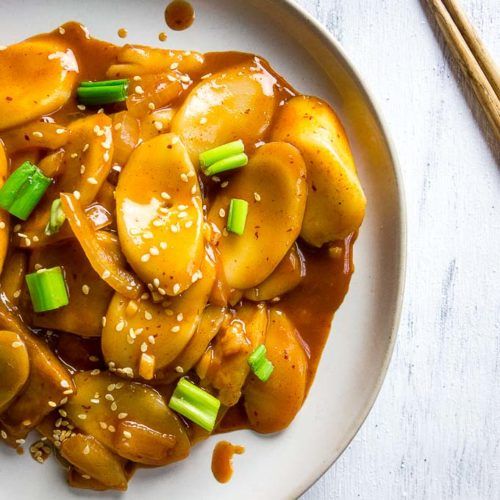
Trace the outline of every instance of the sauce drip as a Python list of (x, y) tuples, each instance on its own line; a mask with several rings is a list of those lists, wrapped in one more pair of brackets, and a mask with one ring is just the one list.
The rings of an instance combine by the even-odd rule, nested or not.
[(242, 446), (233, 444), (227, 441), (221, 441), (216, 444), (213, 453), (211, 466), (212, 472), (216, 480), (221, 483), (225, 483), (229, 482), (233, 474), (232, 458), (234, 454), (242, 455), (246, 449)]
[(160, 32), (158, 35), (158, 39), (163, 42), (167, 40), (167, 34), (164, 32)]
[(120, 28), (117, 33), (120, 38), (122, 38), (122, 39), (127, 37), (128, 33), (127, 29), (123, 28)]
[(190, 3), (184, 0), (175, 0), (167, 5), (165, 12), (165, 20), (169, 28), (176, 31), (181, 31), (190, 27), (193, 23), (195, 19), (195, 13), (194, 9)]

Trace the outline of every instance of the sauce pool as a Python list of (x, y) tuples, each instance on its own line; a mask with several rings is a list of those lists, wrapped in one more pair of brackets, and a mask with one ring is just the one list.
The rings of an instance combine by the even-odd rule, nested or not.
[(245, 449), (243, 446), (233, 444), (227, 441), (221, 441), (216, 444), (213, 453), (211, 466), (212, 472), (216, 480), (221, 483), (228, 483), (233, 474), (232, 457), (236, 454), (240, 455), (244, 453)]
[(181, 31), (190, 27), (193, 23), (195, 19), (195, 13), (194, 9), (190, 3), (184, 0), (175, 0), (167, 5), (165, 12), (165, 20), (169, 28), (176, 31)]

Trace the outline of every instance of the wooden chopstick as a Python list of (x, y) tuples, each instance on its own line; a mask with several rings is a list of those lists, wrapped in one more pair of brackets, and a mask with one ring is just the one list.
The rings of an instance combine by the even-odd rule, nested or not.
[[(462, 71), (469, 82), (476, 96), (493, 128), (496, 138), (500, 140), (500, 100), (495, 89), (498, 85), (498, 72), (493, 61), (489, 56), (461, 10), (458, 6), (456, 0), (427, 0), (430, 7), (444, 36)], [(454, 12), (457, 25), (450, 12)]]
[(500, 100), (500, 74), (495, 63), (488, 53), (485, 47), (480, 39), (460, 6), (456, 0), (442, 0), (452, 18), (470, 49), (479, 64), (497, 96)]

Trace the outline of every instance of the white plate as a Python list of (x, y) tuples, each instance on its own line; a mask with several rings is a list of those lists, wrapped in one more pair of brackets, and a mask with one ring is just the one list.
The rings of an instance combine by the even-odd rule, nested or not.
[[(368, 201), (367, 215), (355, 248), (356, 269), (349, 292), (334, 321), (332, 334), (323, 355), (315, 382), (304, 406), (288, 430), (278, 435), (264, 437), (245, 431), (233, 433), (228, 439), (246, 447), (245, 455), (235, 457), (235, 473), (230, 483), (220, 486), (210, 473), (211, 452), (218, 436), (197, 446), (187, 460), (171, 467), (138, 471), (123, 498), (130, 499), (166, 498), (173, 499), (209, 498), (228, 499), (285, 498), (296, 497), (318, 479), (338, 457), (356, 433), (370, 410), (384, 378), (396, 335), (403, 290), (405, 253), (405, 220), (401, 179), (390, 144), (372, 100), (340, 48), (327, 32), (304, 12), (287, 0), (192, 0), (197, 13), (196, 23), (187, 31), (169, 34), (168, 42), (161, 45), (156, 36), (165, 28), (163, 14), (167, 0), (134, 1), (130, 0), (1, 0), (0, 44), (8, 44), (33, 34), (50, 30), (67, 20), (78, 20), (87, 25), (94, 36), (122, 44), (116, 33), (119, 27), (126, 27), (130, 33), (126, 41), (202, 51), (235, 50), (253, 52), (267, 58), (273, 67), (301, 92), (323, 97), (333, 105), (346, 127)], [(52, 458), (43, 467), (31, 460), (28, 453), (21, 457), (3, 447), (0, 453), (0, 481), (3, 498), (36, 498), (40, 500), (83, 497), (118, 498), (118, 494), (69, 490), (59, 467)]]

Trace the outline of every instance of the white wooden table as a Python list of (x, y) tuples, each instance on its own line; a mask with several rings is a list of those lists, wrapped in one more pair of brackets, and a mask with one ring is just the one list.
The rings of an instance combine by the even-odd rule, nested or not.
[[(304, 500), (329, 499), (500, 499), (500, 145), (496, 144), (472, 95), (443, 48), (442, 39), (426, 15), (425, 0), (296, 0), (329, 29), (343, 45), (378, 102), (396, 146), (405, 179), (408, 216), (408, 270), (405, 303), (397, 344), (386, 381), (372, 412), (352, 444), (325, 476), (304, 495)], [(461, 0), (464, 7), (496, 61), (500, 63), (500, 2), (496, 0)]]

